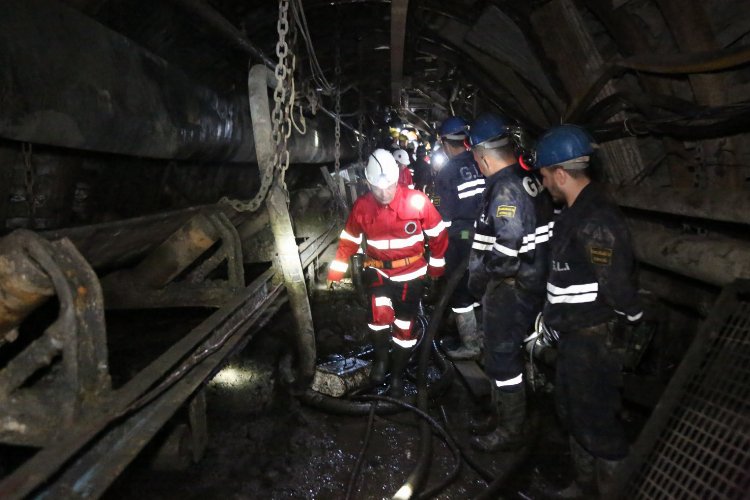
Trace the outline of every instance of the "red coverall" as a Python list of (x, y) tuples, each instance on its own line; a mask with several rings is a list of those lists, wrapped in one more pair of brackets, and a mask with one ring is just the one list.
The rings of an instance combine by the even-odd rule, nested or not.
[[(364, 280), (371, 292), (371, 321), (368, 325), (372, 331), (386, 330), (393, 323), (393, 340), (402, 347), (412, 347), (418, 340), (412, 337), (411, 330), (423, 286), (424, 276), (438, 277), (443, 274), (445, 263), (444, 257), (448, 244), (448, 237), (441, 216), (425, 194), (399, 185), (393, 200), (388, 205), (380, 205), (371, 193), (367, 193), (356, 200), (341, 235), (336, 257), (329, 267), (328, 280), (339, 281), (348, 269), (349, 258), (358, 251), (365, 237), (367, 258), (394, 264), (409, 258), (408, 264), (393, 268), (366, 266)], [(430, 239), (430, 255), (429, 264), (424, 257), (424, 235)]]
[(413, 176), (410, 168), (404, 167), (399, 166), (400, 169), (398, 183), (401, 185), (414, 190), (414, 185)]

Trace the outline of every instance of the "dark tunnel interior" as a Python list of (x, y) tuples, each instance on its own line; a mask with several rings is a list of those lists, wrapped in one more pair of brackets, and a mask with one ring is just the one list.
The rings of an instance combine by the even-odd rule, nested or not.
[[(333, 284), (325, 280), (346, 232), (347, 218), (373, 185), (365, 170), (374, 151), (404, 149), (415, 170), (413, 183), (442, 212), (435, 179), (451, 154), (440, 125), (456, 115), (471, 123), (487, 111), (506, 118), (514, 155), (534, 168), (539, 140), (550, 127), (575, 123), (597, 142), (589, 170), (596, 185), (618, 209), (632, 241), (638, 295), (647, 320), (617, 331), (608, 347), (620, 355), (618, 416), (630, 447), (605, 498), (745, 498), (750, 487), (750, 10), (745, 0), (161, 0), (5, 0), (0, 10), (0, 498), (553, 498), (579, 472), (572, 430), (562, 422), (555, 402), (559, 348), (532, 339), (522, 350), (527, 412), (522, 446), (490, 453), (472, 449), (469, 421), (494, 408), (496, 388), (484, 372), (484, 359), (452, 361), (445, 355), (462, 340), (461, 320), (437, 285), (420, 297), (412, 327), (419, 342), (406, 362), (404, 398), (391, 398), (392, 375), (374, 389), (367, 376), (378, 361), (369, 299), (356, 271)], [(486, 307), (472, 307), (480, 330)], [(428, 240), (428, 254), (439, 252), (439, 243)]]

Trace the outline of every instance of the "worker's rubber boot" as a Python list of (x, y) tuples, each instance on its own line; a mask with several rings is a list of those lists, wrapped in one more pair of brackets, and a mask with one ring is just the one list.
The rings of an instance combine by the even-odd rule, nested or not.
[(595, 463), (596, 479), (596, 485), (601, 498), (615, 498), (617, 492), (614, 487), (615, 478), (621, 467), (623, 460), (608, 460), (600, 458), (597, 458)]
[(374, 348), (374, 357), (369, 376), (370, 382), (374, 385), (380, 385), (384, 383), (388, 369), (389, 352), (391, 340), (391, 336), (389, 331), (372, 333), (371, 337)]
[(446, 355), (453, 360), (475, 360), (479, 358), (481, 351), (481, 344), (479, 335), (477, 329), (477, 324), (476, 317), (473, 310), (462, 313), (455, 313), (457, 327), (461, 341), (461, 345), (456, 350), (447, 350)]
[(412, 348), (404, 348), (395, 343), (391, 352), (391, 376), (390, 389), (388, 395), (395, 398), (402, 398), (404, 395), (404, 379), (406, 368), (412, 352)]
[(523, 446), (525, 442), (523, 428), (526, 415), (526, 404), (525, 389), (522, 385), (520, 390), (513, 392), (502, 392), (497, 389), (498, 425), (495, 430), (483, 436), (478, 436), (471, 439), (471, 446), (481, 451), (491, 452), (515, 450)]
[(569, 485), (564, 488), (547, 492), (546, 496), (558, 499), (588, 499), (597, 497), (596, 468), (596, 459), (586, 450), (571, 436), (569, 438), (571, 454), (575, 472), (575, 478)]
[(485, 435), (495, 430), (498, 424), (497, 397), (498, 391), (491, 390), (490, 397), (490, 402), (483, 402), (483, 413), (470, 419), (469, 425), (469, 429), (472, 434), (479, 435)]

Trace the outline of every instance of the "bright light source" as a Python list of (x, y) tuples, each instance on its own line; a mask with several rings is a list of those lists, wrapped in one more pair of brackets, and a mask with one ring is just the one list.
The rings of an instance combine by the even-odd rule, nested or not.
[(437, 151), (432, 154), (431, 159), (431, 164), (434, 169), (438, 170), (442, 168), (448, 159), (446, 155), (441, 151)]
[(214, 377), (210, 382), (226, 388), (240, 388), (249, 384), (253, 378), (254, 373), (250, 369), (231, 366), (227, 366), (216, 375)]

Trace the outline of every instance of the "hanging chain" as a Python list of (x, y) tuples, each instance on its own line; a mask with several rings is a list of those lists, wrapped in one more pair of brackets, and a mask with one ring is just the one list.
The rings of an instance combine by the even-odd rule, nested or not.
[(359, 135), (357, 139), (358, 151), (358, 161), (360, 165), (364, 164), (363, 156), (364, 146), (364, 140), (365, 136), (364, 129), (364, 100), (360, 89), (359, 109), (358, 116), (358, 129)]
[(336, 176), (338, 180), (340, 166), (340, 144), (341, 132), (340, 128), (341, 120), (341, 62), (340, 39), (340, 31), (337, 27), (336, 36), (335, 69), (336, 90), (335, 97), (335, 114), (336, 118), (335, 123), (335, 138), (334, 163)]
[[(272, 139), (275, 145), (272, 167), (261, 172), (261, 185), (257, 194), (252, 200), (245, 202), (225, 198), (221, 200), (227, 202), (237, 211), (256, 211), (264, 200), (273, 181), (274, 174), (278, 169), (280, 176), (280, 184), (286, 192), (284, 177), (289, 165), (289, 152), (287, 146), (287, 140), (291, 133), (291, 115), (294, 99), (294, 71), (296, 64), (296, 60), (287, 42), (286, 37), (290, 30), (290, 25), (288, 20), (289, 0), (279, 0), (279, 15), (277, 25), (277, 30), (279, 37), (276, 47), (276, 53), (278, 60), (275, 70), (276, 85), (273, 94), (274, 108), (271, 114), (272, 128)], [(292, 41), (292, 46), (296, 38), (293, 30)]]
[(22, 143), (22, 153), (25, 167), (24, 176), (26, 195), (26, 202), (28, 207), (29, 227), (33, 228), (35, 224), (36, 201), (35, 194), (35, 169), (32, 160), (32, 155), (33, 151), (31, 143)]

